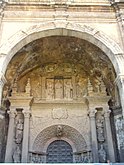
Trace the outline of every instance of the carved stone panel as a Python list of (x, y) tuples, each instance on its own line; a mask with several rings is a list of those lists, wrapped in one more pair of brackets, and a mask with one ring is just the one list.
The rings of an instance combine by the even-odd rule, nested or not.
[(54, 99), (54, 79), (46, 79), (46, 99)]
[(67, 99), (72, 99), (73, 95), (72, 82), (72, 80), (70, 79), (64, 79), (64, 98)]
[(63, 79), (55, 79), (55, 99), (63, 99), (64, 98), (63, 87)]
[(55, 119), (67, 119), (68, 117), (68, 113), (66, 109), (60, 108), (56, 108), (52, 110), (52, 118)]

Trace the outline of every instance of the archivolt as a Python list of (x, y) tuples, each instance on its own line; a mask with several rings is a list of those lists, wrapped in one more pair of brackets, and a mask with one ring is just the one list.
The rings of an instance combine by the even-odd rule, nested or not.
[[(62, 140), (64, 140), (68, 142), (72, 146), (73, 150), (78, 151), (88, 150), (87, 149), (87, 145), (85, 140), (83, 136), (74, 128), (67, 125), (61, 125), (63, 129), (63, 133), (61, 139)], [(57, 139), (56, 133), (57, 125), (53, 125), (51, 126), (46, 128), (39, 133), (35, 139), (33, 143), (32, 149), (33, 151), (37, 151), (40, 152), (42, 148), (42, 152), (46, 151), (46, 149), (49, 143), (55, 140), (59, 139), (58, 137)]]
[(49, 22), (43, 23), (36, 25), (31, 26), (30, 28), (21, 30), (14, 35), (5, 43), (0, 47), (1, 62), (1, 66), (0, 71), (4, 74), (9, 63), (14, 55), (23, 47), (29, 43), (35, 40), (43, 37), (54, 36), (71, 36), (83, 39), (88, 41), (99, 47), (102, 51), (104, 51), (111, 61), (112, 62), (116, 72), (117, 73), (123, 74), (123, 65), (124, 61), (123, 52), (117, 43), (111, 39), (103, 33), (95, 29), (85, 25), (82, 25), (68, 22), (57, 21), (55, 22)]

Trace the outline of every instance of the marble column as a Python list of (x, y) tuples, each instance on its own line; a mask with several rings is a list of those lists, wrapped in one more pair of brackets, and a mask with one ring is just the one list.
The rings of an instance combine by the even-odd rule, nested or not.
[(107, 140), (106, 138), (107, 142), (108, 152), (110, 162), (115, 162), (115, 156), (113, 143), (112, 134), (110, 122), (110, 117), (109, 119), (111, 110), (107, 109), (109, 108), (104, 108), (104, 116), (105, 120), (106, 132), (106, 136)]
[(22, 148), (22, 152), (21, 163), (27, 163), (28, 161), (28, 154), (29, 140), (29, 126), (30, 112), (31, 114), (30, 110), (25, 110), (27, 109), (23, 110), (24, 118), (24, 124), (23, 135)]
[(97, 137), (96, 128), (95, 113), (98, 111), (94, 109), (95, 110), (90, 110), (89, 113), (90, 120), (91, 130), (91, 136), (92, 146), (92, 150), (93, 162), (98, 163), (99, 162), (98, 153), (98, 148)]
[(14, 138), (14, 124), (16, 113), (16, 111), (15, 110), (11, 110), (7, 113), (9, 113), (9, 127), (8, 132), (7, 143), (6, 147), (5, 160), (6, 163), (12, 163), (13, 162), (12, 157), (12, 153), (13, 155), (12, 151), (13, 153), (13, 144), (14, 140), (13, 142)]

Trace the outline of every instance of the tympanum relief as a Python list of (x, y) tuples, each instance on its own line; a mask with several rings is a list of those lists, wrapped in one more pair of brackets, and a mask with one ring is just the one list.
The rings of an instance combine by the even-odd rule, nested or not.
[[(77, 98), (79, 99), (87, 95), (88, 77), (93, 87), (93, 91), (97, 93), (102, 93), (104, 94), (107, 90), (107, 94), (112, 96), (114, 101), (115, 100), (114, 84), (115, 74), (112, 66), (109, 60), (105, 54), (97, 47), (86, 41), (72, 37), (60, 37), (49, 37), (37, 40), (27, 45), (23, 48), (17, 53), (18, 56), (15, 55), (9, 65), (6, 74), (8, 90), (11, 91), (13, 85), (15, 80), (17, 82), (18, 92), (24, 92), (28, 77), (31, 81), (31, 91), (33, 96), (38, 99), (43, 98), (50, 100), (55, 99), (70, 99)], [(19, 61), (23, 61), (20, 64)]]

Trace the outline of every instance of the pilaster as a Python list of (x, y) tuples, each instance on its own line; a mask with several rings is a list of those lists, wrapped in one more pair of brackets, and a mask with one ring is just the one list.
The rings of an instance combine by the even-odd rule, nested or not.
[(95, 115), (97, 111), (96, 109), (95, 111), (95, 107), (94, 109), (90, 109), (89, 112), (90, 121), (91, 131), (91, 139), (92, 143), (91, 141), (92, 145), (92, 150), (93, 162), (99, 163), (97, 162), (99, 162), (98, 153), (98, 145), (97, 141), (96, 126)]
[(107, 107), (102, 108), (104, 109), (104, 116), (105, 120), (106, 132), (106, 136), (107, 140), (106, 138), (107, 142), (108, 152), (110, 162), (115, 162), (115, 157), (114, 148), (112, 134), (110, 122), (110, 117), (111, 109), (110, 111), (108, 107)]
[(9, 117), (9, 127), (8, 132), (7, 143), (6, 147), (5, 160), (6, 163), (12, 163), (13, 162), (12, 157), (13, 147), (14, 133), (14, 123), (16, 114), (17, 114), (15, 109), (10, 109), (9, 113), (8, 111)]
[(29, 141), (29, 121), (31, 113), (29, 109), (30, 108), (24, 108), (24, 110), (22, 111), (24, 115), (24, 126), (23, 135), (22, 150), (22, 156), (21, 163), (27, 163), (28, 161), (28, 155)]

